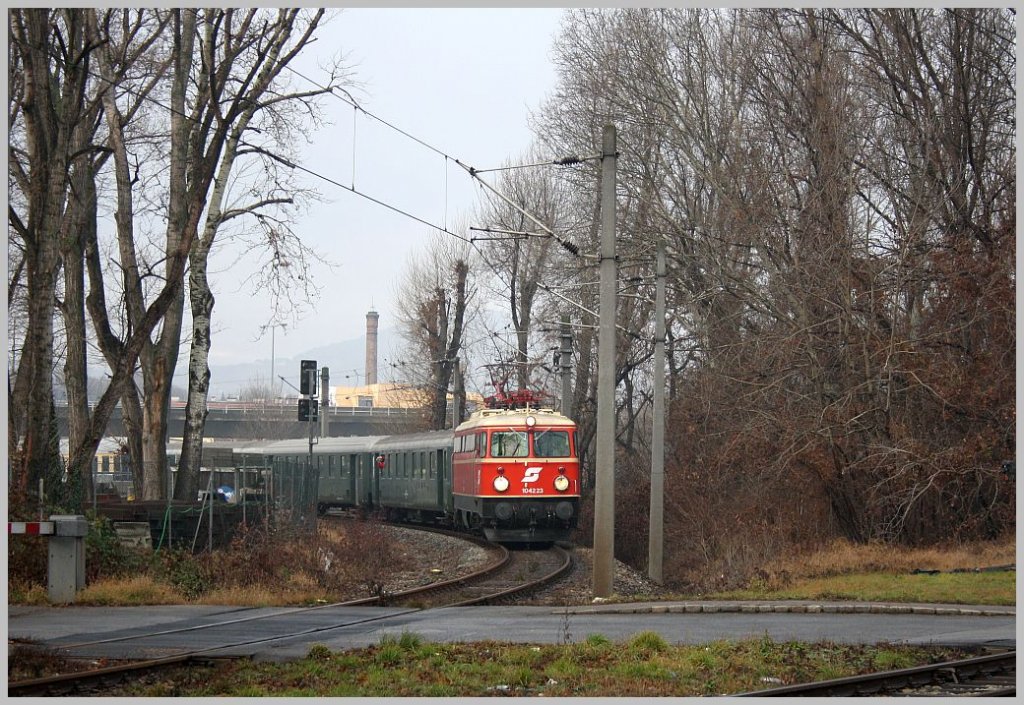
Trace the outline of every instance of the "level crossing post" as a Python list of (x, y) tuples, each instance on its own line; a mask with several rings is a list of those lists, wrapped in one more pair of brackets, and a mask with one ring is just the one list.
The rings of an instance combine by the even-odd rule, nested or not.
[(73, 603), (76, 592), (86, 586), (85, 561), (85, 538), (88, 533), (88, 522), (85, 516), (77, 515), (53, 515), (48, 518), (54, 523), (54, 532), (48, 543), (48, 599), (54, 603)]

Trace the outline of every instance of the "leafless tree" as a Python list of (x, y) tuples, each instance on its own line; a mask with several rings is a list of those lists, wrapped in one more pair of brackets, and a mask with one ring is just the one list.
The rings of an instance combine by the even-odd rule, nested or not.
[(466, 326), (477, 288), (471, 268), (472, 253), (467, 244), (454, 239), (449, 235), (437, 234), (428, 244), (425, 255), (415, 254), (406, 267), (399, 290), (400, 309), (398, 315), (402, 335), (413, 363), (408, 371), (414, 376), (424, 380), (430, 401), (429, 426), (433, 429), (445, 428), (446, 423), (447, 396), (452, 383), (455, 364), (462, 351)]
[[(710, 526), (771, 542), (830, 531), (856, 539), (912, 540), (996, 528), (1003, 495), (983, 459), (1009, 451), (1009, 378), (1007, 298), (1012, 278), (1010, 192), (1014, 187), (1012, 16), (1002, 10), (629, 10), (571, 10), (555, 48), (560, 84), (537, 121), (543, 144), (584, 154), (605, 121), (619, 126), (619, 254), (622, 276), (640, 298), (623, 297), (617, 317), (621, 329), (646, 335), (648, 258), (658, 238), (667, 242), (669, 255), (670, 407), (679, 445), (669, 448), (677, 500), (667, 505), (678, 532), (680, 553), (724, 561), (739, 545)], [(646, 403), (644, 361), (648, 345), (627, 335), (619, 342), (619, 443), (631, 444)], [(594, 168), (584, 167), (570, 176), (569, 206), (582, 214), (596, 192)], [(586, 303), (585, 277), (568, 267), (562, 281), (581, 284), (573, 299)], [(978, 377), (977, 391), (966, 391), (965, 370)], [(594, 233), (579, 232), (581, 247), (594, 247)], [(800, 493), (800, 506), (779, 500)], [(751, 512), (761, 512), (766, 523), (752, 521)]]
[[(308, 282), (310, 278), (292, 273), (300, 271), (309, 251), (291, 229), (289, 208), (307, 195), (280, 168), (294, 139), (292, 126), (306, 115), (316, 121), (318, 114), (315, 98), (333, 90), (346, 74), (336, 65), (325, 86), (314, 86), (307, 90), (288, 90), (285, 69), (312, 40), (325, 14), (321, 9), (311, 15), (302, 10), (280, 10), (273, 16), (251, 9), (238, 21), (239, 30), (218, 35), (213, 22), (208, 21), (206, 45), (210, 63), (214, 63), (212, 47), (223, 41), (227, 47), (221, 62), (230, 72), (246, 75), (246, 88), (231, 96), (240, 109), (228, 132), (212, 186), (204, 226), (190, 253), (190, 299), (193, 323), (184, 439), (175, 496), (181, 498), (194, 496), (197, 487), (210, 375), (208, 361), (211, 339), (211, 320), (214, 302), (207, 275), (209, 254), (219, 231), (231, 220), (242, 217), (255, 221), (274, 264), (268, 271), (272, 290), (279, 293), (286, 288), (288, 276), (297, 276)], [(239, 184), (239, 172), (245, 173), (247, 162), (254, 172), (268, 175), (256, 184), (243, 177), (244, 189)], [(226, 26), (231, 27), (230, 13), (225, 15)], [(231, 94), (228, 81), (222, 87)], [(247, 198), (241, 194), (258, 194)]]
[[(17, 450), (14, 491), (23, 493), (56, 460), (47, 453), (53, 395), (54, 345), (54, 301), (57, 296), (62, 250), (79, 246), (73, 242), (79, 234), (73, 229), (87, 217), (88, 194), (76, 193), (74, 198), (68, 198), (73, 186), (88, 187), (88, 162), (94, 157), (92, 140), (98, 109), (97, 94), (90, 75), (96, 45), (87, 38), (85, 14), (82, 10), (27, 9), (9, 12), (10, 72), (9, 116), (12, 138), (9, 142), (9, 165), (13, 192), (9, 209), (9, 225), (20, 255), (8, 286), (12, 294), (24, 273), (25, 332), (10, 398), (9, 437), (12, 451)], [(80, 295), (80, 275), (72, 276), (70, 295)], [(71, 391), (79, 405), (81, 388), (76, 385)], [(81, 318), (71, 321), (80, 333)]]

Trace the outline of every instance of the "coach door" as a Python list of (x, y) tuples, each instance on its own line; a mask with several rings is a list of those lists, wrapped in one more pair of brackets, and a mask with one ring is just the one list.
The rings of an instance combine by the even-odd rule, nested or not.
[(358, 506), (363, 506), (372, 507), (374, 499), (372, 476), (372, 462), (369, 462), (367, 454), (349, 454), (349, 463), (355, 477), (355, 490), (356, 502)]

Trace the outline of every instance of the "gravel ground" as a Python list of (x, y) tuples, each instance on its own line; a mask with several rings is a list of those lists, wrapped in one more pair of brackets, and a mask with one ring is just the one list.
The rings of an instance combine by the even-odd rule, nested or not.
[[(593, 600), (593, 590), (592, 548), (577, 547), (572, 550), (573, 566), (568, 575), (552, 586), (542, 589), (520, 604), (547, 605), (557, 606), (591, 604)], [(659, 598), (669, 593), (649, 579), (642, 573), (616, 559), (613, 581), (613, 597), (618, 600), (641, 601)]]
[[(404, 547), (406, 558), (414, 567), (394, 574), (387, 580), (387, 591), (396, 591), (464, 575), (483, 567), (488, 561), (488, 554), (484, 549), (466, 540), (397, 526), (385, 526)], [(592, 548), (572, 548), (573, 566), (569, 573), (554, 585), (541, 589), (519, 603), (526, 605), (579, 605), (592, 603)], [(613, 587), (615, 598), (633, 600), (655, 599), (668, 593), (640, 572), (616, 560)]]
[(469, 541), (436, 533), (391, 525), (383, 525), (381, 529), (391, 535), (403, 548), (403, 563), (407, 563), (411, 568), (394, 573), (385, 580), (385, 591), (394, 592), (462, 576), (484, 567), (489, 561), (489, 554), (481, 547)]

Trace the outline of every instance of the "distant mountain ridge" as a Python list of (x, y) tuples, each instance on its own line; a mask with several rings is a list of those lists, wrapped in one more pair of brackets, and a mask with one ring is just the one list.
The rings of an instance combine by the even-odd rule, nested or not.
[[(296, 387), (299, 386), (300, 360), (315, 360), (319, 368), (329, 367), (331, 386), (354, 386), (365, 384), (366, 335), (356, 338), (322, 345), (302, 353), (296, 357), (275, 356), (273, 363), (274, 376), (285, 394), (296, 392), (278, 378), (282, 377)], [(211, 364), (210, 396), (211, 400), (237, 396), (247, 387), (269, 385), (271, 378), (271, 358), (265, 357), (248, 362), (223, 365)], [(380, 329), (378, 333), (378, 376), (383, 378), (385, 367), (384, 359), (400, 341), (397, 332), (391, 329)], [(174, 378), (175, 394), (183, 396), (187, 387), (187, 368), (179, 364)]]

